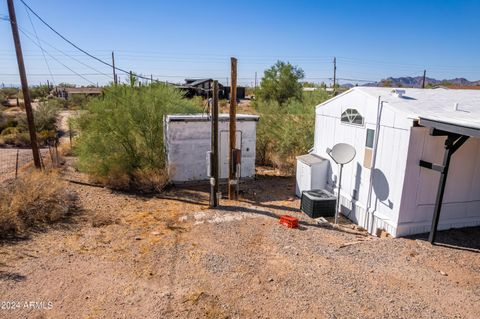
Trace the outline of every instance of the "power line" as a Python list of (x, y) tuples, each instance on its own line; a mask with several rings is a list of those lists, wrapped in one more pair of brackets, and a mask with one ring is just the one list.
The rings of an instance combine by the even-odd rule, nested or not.
[(31, 25), (34, 31), (35, 35), (36, 38), (41, 49), (44, 60), (50, 74), (52, 82), (52, 83), (55, 87), (55, 81), (49, 64), (46, 58), (45, 53), (42, 46), (37, 32), (30, 15), (29, 11), (26, 8), (27, 15)]
[(147, 77), (116, 67), (115, 67), (110, 63), (103, 60), (91, 54), (85, 50), (84, 50), (71, 41), (61, 34), (56, 30), (42, 18), (31, 8), (26, 3), (24, 0), (20, 0), (28, 10), (29, 10), (44, 24), (51, 30), (60, 37), (75, 48), (86, 55), (94, 59), (103, 64), (122, 72), (127, 74), (131, 74), (138, 78), (150, 80), (152, 80), (148, 77)]
[(49, 52), (44, 49), (38, 44), (25, 32), (21, 29), (20, 28), (20, 32), (33, 42), (36, 46), (39, 46), (42, 51), (43, 51), (53, 59), (60, 64), (83, 79), (88, 82), (94, 85), (96, 85), (97, 84), (93, 82), (88, 79), (82, 75), (78, 73), (66, 65), (56, 58), (52, 56)]
[[(98, 75), (103, 75), (110, 79), (111, 77), (110, 75), (100, 71), (97, 69), (83, 62), (55, 47), (44, 40), (39, 40), (41, 39), (38, 40), (42, 42), (45, 44), (55, 50), (61, 53), (65, 56), (90, 69), (96, 72), (97, 72)], [(31, 35), (31, 33), (24, 29), (19, 26), (19, 28), (25, 32), (30, 33)], [(41, 48), (42, 50), (44, 49), (42, 48)]]

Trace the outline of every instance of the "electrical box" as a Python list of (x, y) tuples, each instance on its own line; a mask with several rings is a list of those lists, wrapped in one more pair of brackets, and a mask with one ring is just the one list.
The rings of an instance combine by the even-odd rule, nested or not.
[(308, 191), (314, 189), (324, 189), (326, 186), (328, 166), (329, 161), (321, 157), (314, 154), (305, 154), (297, 157), (296, 170), (296, 196), (301, 197), (303, 191)]

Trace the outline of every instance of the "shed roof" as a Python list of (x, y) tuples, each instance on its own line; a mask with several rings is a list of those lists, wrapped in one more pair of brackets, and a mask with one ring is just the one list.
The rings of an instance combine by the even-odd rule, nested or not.
[(210, 82), (214, 80), (210, 79), (195, 79), (197, 80), (191, 79), (187, 79), (186, 81), (188, 86), (195, 86), (206, 82)]
[(304, 154), (306, 155), (301, 155), (296, 157), (297, 159), (298, 160), (310, 166), (320, 163), (321, 163), (326, 160), (325, 159), (315, 154)]
[(78, 87), (72, 88), (69, 87), (65, 88), (58, 88), (58, 90), (62, 90), (67, 92), (69, 94), (101, 94), (103, 90), (102, 88), (94, 87)]
[[(182, 121), (180, 122), (195, 121), (210, 121), (211, 119), (208, 114), (203, 113), (201, 114), (174, 114), (166, 116), (166, 122), (177, 122)], [(236, 117), (237, 121), (259, 121), (259, 115), (244, 114), (237, 114)], [(219, 115), (219, 121), (229, 121), (229, 114), (223, 113)]]
[(376, 98), (380, 96), (382, 101), (386, 102), (395, 109), (399, 111), (406, 112), (408, 116), (417, 119), (421, 119), (463, 127), (480, 131), (480, 90), (451, 90), (442, 88), (432, 89), (402, 88), (396, 89), (406, 91), (401, 98), (391, 93), (394, 88), (366, 87), (356, 87), (343, 94), (353, 91), (359, 91)]

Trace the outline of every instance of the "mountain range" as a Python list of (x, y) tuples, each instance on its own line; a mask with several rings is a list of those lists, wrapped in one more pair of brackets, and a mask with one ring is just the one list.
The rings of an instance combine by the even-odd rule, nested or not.
[[(418, 88), (422, 87), (423, 77), (419, 76), (415, 77), (389, 77), (378, 82), (374, 82), (365, 84), (364, 86), (377, 86), (400, 87), (414, 87)], [(480, 80), (476, 81), (470, 81), (464, 78), (459, 78), (439, 80), (437, 79), (426, 77), (426, 87), (437, 86), (458, 86), (462, 87), (475, 86), (480, 86)]]

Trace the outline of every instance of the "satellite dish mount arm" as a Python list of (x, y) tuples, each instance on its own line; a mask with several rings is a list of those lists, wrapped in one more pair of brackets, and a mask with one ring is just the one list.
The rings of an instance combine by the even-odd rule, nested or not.
[(338, 188), (337, 193), (337, 197), (335, 215), (335, 224), (338, 224), (338, 218), (340, 211), (340, 195), (341, 185), (342, 175), (343, 165), (345, 164), (340, 164), (339, 171)]

